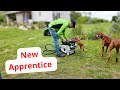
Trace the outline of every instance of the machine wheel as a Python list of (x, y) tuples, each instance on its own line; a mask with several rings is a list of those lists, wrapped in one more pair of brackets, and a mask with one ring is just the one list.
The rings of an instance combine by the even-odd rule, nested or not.
[(62, 47), (60, 51), (64, 52), (62, 51), (64, 51)]
[(70, 52), (67, 52), (67, 55), (70, 55)]
[(73, 53), (75, 54), (75, 49)]

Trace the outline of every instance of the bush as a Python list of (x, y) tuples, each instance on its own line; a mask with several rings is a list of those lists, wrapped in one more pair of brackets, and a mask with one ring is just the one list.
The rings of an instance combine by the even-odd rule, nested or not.
[(89, 20), (89, 17), (85, 16), (83, 16), (77, 19), (80, 21), (78, 23), (86, 24)]
[(79, 18), (78, 17), (76, 26), (75, 31), (75, 35), (77, 35), (82, 39), (86, 39), (86, 37), (84, 33), (84, 30), (83, 25), (87, 23), (89, 19), (89, 17), (83, 16)]
[(117, 16), (113, 16), (112, 19), (112, 21), (116, 22), (118, 18)]
[(83, 17), (81, 17), (77, 19), (77, 25), (76, 23), (75, 33), (76, 35), (80, 35), (82, 32), (82, 26), (85, 22), (87, 20)]
[(39, 28), (37, 24), (33, 24), (31, 27), (32, 30), (38, 30)]
[(84, 29), (85, 39), (96, 39), (95, 36), (96, 33), (98, 32), (102, 32), (106, 35), (108, 35), (110, 25), (112, 24), (110, 23), (99, 23), (97, 24), (86, 24), (84, 25)]
[(111, 35), (111, 37), (115, 38), (120, 37), (119, 34), (120, 36), (120, 23), (118, 22), (113, 22), (109, 30), (109, 35)]
[(1, 13), (0, 14), (0, 24), (5, 23), (6, 23), (5, 15)]
[(98, 23), (108, 22), (108, 20), (96, 18), (93, 18), (91, 21), (93, 24)]
[(80, 12), (71, 11), (70, 15), (71, 19), (72, 20), (76, 20), (80, 17), (82, 16)]
[(37, 25), (39, 29), (41, 28), (45, 28), (46, 26), (45, 22), (38, 22)]
[(47, 26), (46, 22), (33, 22), (32, 26), (31, 24), (31, 29), (34, 30), (42, 29), (43, 28), (47, 27)]
[(97, 32), (98, 32), (100, 31), (96, 28), (93, 29), (93, 31), (92, 29), (90, 33), (87, 33), (87, 39), (91, 40), (89, 39), (95, 39), (95, 36)]

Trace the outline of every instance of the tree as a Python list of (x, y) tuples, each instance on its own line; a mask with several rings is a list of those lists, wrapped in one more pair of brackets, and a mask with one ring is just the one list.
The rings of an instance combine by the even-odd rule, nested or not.
[(115, 23), (118, 18), (117, 16), (113, 16), (112, 19), (112, 21), (115, 21)]
[(92, 20), (91, 15), (93, 14), (90, 12), (88, 12), (89, 19), (87, 23), (90, 24)]
[(117, 16), (113, 16), (112, 19), (112, 25), (110, 27), (109, 31), (109, 35), (113, 33), (114, 34), (120, 34), (120, 11), (119, 13), (118, 11)]
[(71, 11), (70, 15), (71, 19), (72, 20), (76, 20), (80, 17), (82, 16), (80, 12)]

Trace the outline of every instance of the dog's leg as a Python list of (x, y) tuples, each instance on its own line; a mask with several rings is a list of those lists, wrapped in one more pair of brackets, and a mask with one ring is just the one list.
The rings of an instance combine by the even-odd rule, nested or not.
[(108, 45), (106, 48), (105, 54), (106, 53), (108, 49)]
[(80, 51), (82, 50), (82, 46), (79, 45)]
[(82, 49), (82, 46), (80, 46), (80, 49)]
[(116, 48), (117, 55), (116, 56), (116, 62), (118, 62), (118, 60), (119, 48)]
[(111, 44), (108, 48), (108, 59), (107, 63), (111, 62), (110, 61), (110, 57), (111, 51), (113, 49), (113, 45)]
[(84, 46), (82, 46), (82, 50), (84, 51)]
[(106, 41), (102, 41), (102, 55), (100, 56), (103, 56), (104, 52), (104, 42)]
[(78, 44), (81, 51), (82, 48), (81, 46), (78, 42), (77, 44)]
[(100, 56), (103, 56), (104, 52), (104, 46), (102, 46), (102, 55)]
[(80, 50), (80, 52), (82, 48), (79, 44)]

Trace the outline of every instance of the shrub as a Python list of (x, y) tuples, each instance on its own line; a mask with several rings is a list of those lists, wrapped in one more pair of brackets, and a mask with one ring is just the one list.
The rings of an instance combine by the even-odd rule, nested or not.
[(75, 33), (76, 35), (80, 35), (82, 32), (83, 25), (86, 21), (86, 18), (85, 17), (81, 17), (77, 19), (77, 25), (76, 23)]
[(97, 32), (99, 32), (98, 28), (94, 28), (90, 33), (87, 33), (87, 39), (95, 39), (95, 36)]
[(37, 25), (39, 29), (41, 28), (45, 28), (46, 26), (45, 22), (38, 22)]
[(93, 18), (91, 21), (93, 24), (98, 23), (108, 22), (108, 20), (96, 18)]
[(6, 23), (5, 15), (1, 13), (0, 14), (0, 24), (5, 23)]
[(120, 23), (116, 22), (113, 22), (109, 30), (109, 35), (111, 35), (111, 37), (115, 38), (120, 37), (119, 34), (120, 36)]

